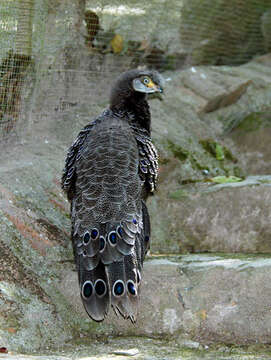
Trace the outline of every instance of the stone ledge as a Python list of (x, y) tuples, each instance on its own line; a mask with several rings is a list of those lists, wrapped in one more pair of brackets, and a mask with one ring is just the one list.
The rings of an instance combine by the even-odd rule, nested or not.
[(271, 233), (271, 219), (270, 205), (271, 195), (270, 191), (271, 177), (267, 176), (250, 176), (243, 181), (215, 185), (211, 183), (199, 183), (195, 185), (180, 186), (174, 190), (182, 190), (179, 199), (170, 199), (169, 194), (169, 187), (168, 183), (162, 183), (156, 197), (149, 199), (149, 206), (152, 222), (152, 251), (168, 253), (203, 252), (248, 253), (271, 253), (270, 237)]
[[(124, 334), (130, 336), (164, 336), (188, 339), (205, 343), (245, 344), (262, 343), (269, 343), (271, 334), (271, 306), (270, 302), (271, 294), (271, 257), (248, 256), (235, 257), (204, 255), (187, 255), (187, 256), (167, 258), (152, 258), (145, 262), (143, 283), (141, 293), (141, 302), (138, 319), (135, 326), (129, 322), (118, 318), (111, 311), (105, 322), (98, 331), (115, 336)], [(87, 316), (82, 306), (78, 291), (77, 276), (75, 272), (67, 271), (64, 275), (60, 284), (60, 291), (79, 315), (83, 318)]]

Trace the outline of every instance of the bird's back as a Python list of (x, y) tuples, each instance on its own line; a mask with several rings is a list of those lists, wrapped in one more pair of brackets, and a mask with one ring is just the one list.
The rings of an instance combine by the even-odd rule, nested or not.
[[(126, 317), (134, 318), (138, 299), (137, 289), (144, 256), (144, 247), (142, 243), (145, 235), (143, 221), (142, 196), (143, 182), (138, 175), (139, 156), (137, 143), (132, 130), (127, 121), (107, 115), (93, 126), (80, 149), (75, 163), (76, 173), (75, 191), (72, 201), (72, 237), (76, 262), (78, 269), (83, 301), (86, 309), (92, 318), (96, 320), (102, 320), (108, 309), (110, 296), (113, 306)], [(87, 293), (91, 291), (91, 296), (85, 296), (84, 287)], [(101, 280), (96, 289), (94, 283)], [(100, 290), (103, 296), (98, 295)]]
[(76, 163), (76, 171), (77, 175), (76, 186), (76, 194), (74, 198), (76, 205), (77, 217), (80, 218), (83, 214), (88, 213), (88, 224), (95, 226), (102, 222), (113, 221), (121, 221), (127, 213), (132, 213), (136, 211), (137, 202), (141, 195), (142, 188), (138, 173), (138, 150), (136, 141), (129, 125), (125, 122), (118, 119), (112, 120), (105, 120), (95, 125), (87, 137), (83, 145)]

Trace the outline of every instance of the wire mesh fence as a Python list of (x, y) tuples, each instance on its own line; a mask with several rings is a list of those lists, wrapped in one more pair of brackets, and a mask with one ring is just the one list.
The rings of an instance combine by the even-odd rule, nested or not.
[[(95, 105), (106, 102), (105, 90), (110, 77), (128, 68), (142, 66), (154, 68), (162, 72), (179, 70), (192, 65), (210, 64), (215, 65), (239, 65), (258, 55), (268, 52), (271, 48), (271, 5), (269, 0), (174, 0), (170, 1), (158, 0), (148, 2), (137, 0), (127, 1), (45, 0), (1, 0), (0, 8), (0, 140), (16, 130), (17, 124), (22, 118), (25, 126), (34, 107), (36, 117), (47, 116), (52, 108), (56, 112), (71, 108), (78, 103)], [(25, 107), (26, 101), (31, 106)]]

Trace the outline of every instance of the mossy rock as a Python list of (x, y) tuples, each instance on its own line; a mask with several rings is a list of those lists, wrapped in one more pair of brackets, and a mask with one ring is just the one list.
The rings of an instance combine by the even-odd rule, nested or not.
[(256, 131), (262, 127), (271, 127), (271, 116), (269, 111), (264, 111), (260, 112), (254, 112), (244, 117), (245, 118), (241, 121), (236, 129), (236, 130), (240, 129), (238, 130), (249, 132)]

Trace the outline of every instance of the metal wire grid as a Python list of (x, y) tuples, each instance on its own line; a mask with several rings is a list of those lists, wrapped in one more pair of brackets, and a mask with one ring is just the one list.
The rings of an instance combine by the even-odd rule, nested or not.
[[(94, 85), (99, 82), (106, 72), (117, 72), (130, 67), (143, 66), (152, 67), (161, 71), (178, 69), (198, 62), (205, 64), (213, 61), (213, 53), (218, 54), (215, 65), (225, 62), (227, 51), (231, 52), (237, 63), (248, 61), (250, 54), (245, 50), (251, 42), (262, 45), (263, 40), (259, 31), (263, 0), (251, 0), (255, 6), (255, 12), (244, 13), (244, 1), (235, 0), (236, 6), (231, 8), (234, 0), (228, 2), (229, 20), (224, 18), (220, 0), (211, 8), (204, 8), (205, 1), (200, 2), (177, 1), (173, 2), (161, 1), (145, 2), (135, 1), (127, 2), (99, 0), (94, 2), (81, 0), (81, 26), (77, 26), (76, 11), (72, 11), (69, 1), (16, 0), (18, 1), (5, 0), (0, 3), (0, 75), (0, 138), (14, 130), (20, 113), (22, 93), (26, 74), (30, 71), (35, 72), (35, 81), (39, 81), (42, 77), (51, 76), (51, 87), (57, 87), (60, 78), (70, 79), (73, 84), (73, 93), (85, 86), (83, 81), (76, 81), (76, 76), (81, 79), (87, 78)], [(92, 60), (87, 68), (78, 66), (72, 46), (66, 46), (66, 34), (74, 29), (78, 32), (82, 45)], [(246, 17), (243, 26), (247, 30), (242, 49), (235, 45), (239, 40), (240, 34), (234, 25), (240, 16)], [(210, 26), (211, 21), (207, 22), (207, 15), (214, 17), (211, 29), (211, 38), (206, 39), (198, 32), (194, 17), (198, 16), (202, 28)], [(207, 47), (204, 58), (197, 58), (198, 47)], [(54, 61), (55, 54), (62, 51), (62, 59), (58, 62)], [(65, 98), (60, 101), (60, 107), (72, 102), (70, 98), (68, 102)], [(187, 19), (185, 27), (181, 20), (183, 13)], [(54, 31), (48, 35), (51, 27)], [(258, 18), (253, 15), (258, 14)]]

